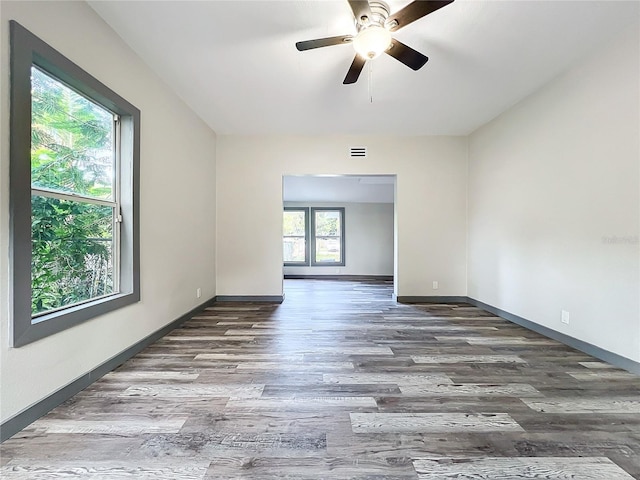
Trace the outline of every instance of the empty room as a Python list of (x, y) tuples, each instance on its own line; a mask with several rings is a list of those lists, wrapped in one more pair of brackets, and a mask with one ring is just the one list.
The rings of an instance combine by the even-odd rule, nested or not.
[(640, 480), (640, 2), (636, 0), (290, 0), (36, 1), (0, 0), (0, 477), (10, 479), (311, 479), (362, 480), (531, 479)]

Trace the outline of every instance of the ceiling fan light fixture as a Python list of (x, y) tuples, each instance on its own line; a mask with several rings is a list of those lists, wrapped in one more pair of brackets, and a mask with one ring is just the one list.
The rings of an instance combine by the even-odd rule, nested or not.
[(392, 37), (390, 32), (382, 26), (375, 24), (371, 24), (370, 26), (361, 29), (353, 40), (353, 45), (356, 52), (363, 58), (368, 60), (373, 59), (379, 56), (391, 46)]

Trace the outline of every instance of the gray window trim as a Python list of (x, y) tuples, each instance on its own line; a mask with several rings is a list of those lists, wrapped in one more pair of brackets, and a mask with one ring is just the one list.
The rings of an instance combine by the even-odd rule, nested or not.
[[(135, 107), (15, 21), (10, 21), (11, 51), (10, 69), (11, 79), (10, 132), (10, 246), (12, 290), (11, 294), (12, 330), (11, 334), (12, 346), (19, 347), (61, 331), (98, 316), (140, 301), (139, 236), (139, 197), (140, 111)], [(121, 150), (120, 154), (121, 168), (121, 212), (124, 221), (121, 226), (120, 293), (88, 302), (38, 317), (36, 322), (32, 321), (31, 308), (31, 188), (30, 165), (31, 123), (31, 90), (30, 71), (32, 65), (36, 65), (71, 88), (100, 104), (121, 117)]]
[(302, 262), (284, 262), (284, 266), (308, 266), (309, 264), (310, 254), (311, 250), (309, 238), (309, 207), (284, 207), (284, 211), (303, 211), (305, 215), (305, 260)]
[[(311, 220), (311, 224), (310, 228), (311, 232), (310, 236), (311, 238), (311, 266), (345, 266), (345, 207), (311, 207), (310, 210)], [(315, 218), (315, 211), (340, 211), (341, 227), (341, 234), (340, 238), (341, 244), (341, 262), (316, 262), (316, 251)]]

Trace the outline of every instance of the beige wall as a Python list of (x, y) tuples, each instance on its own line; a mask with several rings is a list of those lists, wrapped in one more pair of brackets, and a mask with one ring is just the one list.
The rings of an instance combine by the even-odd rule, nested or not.
[[(188, 311), (206, 299), (215, 296), (214, 259), (215, 227), (215, 136), (123, 43), (84, 2), (8, 2), (3, 0), (0, 4), (1, 13), (0, 140), (0, 308), (1, 416), (3, 421), (62, 387)], [(83, 324), (21, 348), (9, 348), (9, 303), (10, 295), (8, 254), (9, 116), (9, 19), (16, 20), (139, 108), (142, 112), (140, 209), (141, 267), (141, 302), (134, 305), (94, 319)], [(202, 298), (196, 299), (195, 290), (202, 287)]]
[[(638, 242), (640, 213), (640, 63), (640, 39), (637, 25), (558, 79), (471, 135), (469, 147), (469, 296), (540, 324), (636, 361), (640, 361), (640, 246)], [(561, 309), (570, 312), (570, 325), (561, 324)]]
[[(397, 224), (397, 294), (405, 296), (416, 295), (466, 295), (466, 198), (467, 140), (463, 137), (426, 137), (220, 136), (218, 140), (216, 188), (217, 203), (217, 292), (221, 295), (282, 295), (282, 175), (344, 174), (397, 174), (396, 220)], [(368, 146), (368, 159), (348, 159), (349, 146)], [(433, 280), (440, 281), (440, 289), (433, 291), (431, 285)]]
[(285, 202), (284, 206), (339, 207), (345, 207), (345, 266), (341, 267), (321, 266), (289, 266), (284, 268), (285, 274), (308, 275), (386, 275), (391, 276), (394, 272), (394, 205), (390, 203), (351, 203)]

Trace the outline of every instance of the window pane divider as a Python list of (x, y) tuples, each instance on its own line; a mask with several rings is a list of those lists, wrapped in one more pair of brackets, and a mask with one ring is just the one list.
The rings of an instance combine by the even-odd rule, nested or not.
[(64, 193), (54, 190), (32, 187), (31, 192), (36, 195), (63, 200), (80, 201), (93, 204), (112, 207), (114, 208), (118, 206), (118, 203), (114, 201), (98, 199), (97, 198), (74, 193)]

